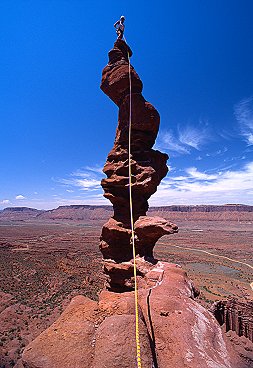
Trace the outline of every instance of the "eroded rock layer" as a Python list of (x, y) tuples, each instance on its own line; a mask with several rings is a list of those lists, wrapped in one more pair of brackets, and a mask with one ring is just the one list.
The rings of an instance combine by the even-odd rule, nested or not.
[(253, 342), (253, 302), (249, 301), (245, 302), (240, 301), (234, 298), (230, 298), (227, 300), (225, 300), (214, 303), (213, 308), (213, 312), (216, 318), (220, 324), (225, 326), (225, 330), (227, 331), (231, 330), (236, 332), (238, 336), (244, 336)]
[[(109, 64), (103, 69), (101, 88), (119, 108), (118, 125), (114, 145), (108, 156), (103, 170), (107, 177), (101, 183), (104, 190), (104, 196), (110, 200), (113, 205), (114, 214), (104, 226), (102, 230), (100, 248), (106, 262), (105, 271), (109, 276), (109, 284), (112, 284), (110, 280), (111, 269), (114, 268), (113, 279), (116, 280), (115, 273), (115, 264), (109, 266), (108, 260), (118, 263), (130, 261), (132, 257), (129, 199), (129, 159), (128, 155), (129, 133), (130, 96), (129, 67), (129, 58), (133, 53), (123, 40), (117, 40), (109, 54)], [(132, 90), (131, 97), (131, 156), (133, 213), (135, 225), (136, 247), (136, 254), (153, 259), (153, 249), (157, 240), (163, 235), (177, 232), (177, 226), (161, 218), (155, 217), (146, 217), (148, 206), (148, 198), (157, 191), (157, 187), (168, 172), (167, 163), (168, 155), (152, 149), (159, 129), (160, 119), (158, 111), (142, 96), (142, 82), (132, 66), (130, 68)], [(122, 273), (117, 265), (120, 282), (118, 286), (122, 288)], [(113, 290), (117, 289), (115, 282), (113, 282)]]

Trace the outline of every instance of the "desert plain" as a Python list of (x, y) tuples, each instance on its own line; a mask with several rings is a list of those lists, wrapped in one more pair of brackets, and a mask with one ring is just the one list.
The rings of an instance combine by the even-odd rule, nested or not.
[[(82, 294), (96, 300), (99, 291), (103, 288), (105, 280), (102, 270), (102, 257), (98, 247), (102, 225), (112, 213), (109, 207), (99, 209), (89, 208), (83, 216), (77, 215), (77, 210), (72, 211), (68, 209), (54, 212), (47, 212), (25, 216), (0, 214), (0, 262), (1, 266), (0, 281), (0, 368), (18, 367), (18, 363), (25, 346), (56, 320), (74, 295)], [(234, 297), (246, 302), (253, 300), (253, 291), (250, 284), (253, 282), (252, 261), (253, 227), (253, 212), (229, 213), (224, 214), (218, 213), (175, 212), (163, 211), (162, 216), (178, 225), (179, 233), (162, 237), (155, 246), (155, 258), (178, 264), (185, 269), (195, 285), (201, 291), (197, 301), (209, 309), (215, 301)], [(150, 215), (161, 215), (161, 209), (150, 209)]]

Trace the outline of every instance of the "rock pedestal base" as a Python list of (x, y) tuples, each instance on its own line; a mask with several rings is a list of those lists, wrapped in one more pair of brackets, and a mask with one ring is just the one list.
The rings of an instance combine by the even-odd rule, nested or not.
[[(233, 368), (238, 366), (224, 339), (220, 326), (211, 314), (201, 306), (193, 299), (196, 291), (184, 271), (178, 265), (160, 262), (153, 266), (142, 259), (138, 259), (138, 268), (144, 270), (139, 287), (139, 320), (142, 368), (164, 368)], [(57, 321), (26, 347), (22, 359), (25, 368), (62, 368), (66, 367), (79, 368), (132, 368), (136, 366), (135, 323), (135, 315), (134, 292), (115, 293), (108, 291), (101, 291), (98, 303), (83, 296), (76, 296)]]

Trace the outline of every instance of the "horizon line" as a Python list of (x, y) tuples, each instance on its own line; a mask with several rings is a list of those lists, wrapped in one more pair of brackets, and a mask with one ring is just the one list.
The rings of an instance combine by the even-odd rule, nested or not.
[[(111, 207), (113, 210), (113, 205), (107, 204), (109, 205), (103, 204), (67, 204), (65, 205), (61, 205), (57, 207), (53, 208), (45, 209), (41, 209), (32, 207), (24, 206), (9, 206), (2, 209), (0, 209), (0, 212), (9, 209), (15, 209), (13, 208), (20, 209), (28, 209), (40, 211), (50, 211), (58, 209), (62, 207), (91, 207), (102, 207), (106, 208), (107, 207)], [(215, 204), (206, 204), (202, 203), (204, 204), (180, 204), (162, 205), (150, 206), (149, 209), (154, 208), (176, 207), (196, 207), (207, 206), (211, 207), (228, 206), (236, 206), (253, 207), (253, 205), (240, 203), (235, 203)]]

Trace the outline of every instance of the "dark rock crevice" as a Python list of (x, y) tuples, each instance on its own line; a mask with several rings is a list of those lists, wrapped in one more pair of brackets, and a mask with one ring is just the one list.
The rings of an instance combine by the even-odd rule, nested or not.
[(153, 359), (153, 367), (151, 368), (159, 368), (158, 365), (156, 353), (156, 345), (154, 329), (152, 321), (151, 309), (150, 300), (152, 289), (150, 288), (148, 292), (147, 299), (148, 314), (148, 318), (150, 329), (149, 337), (151, 350)]

